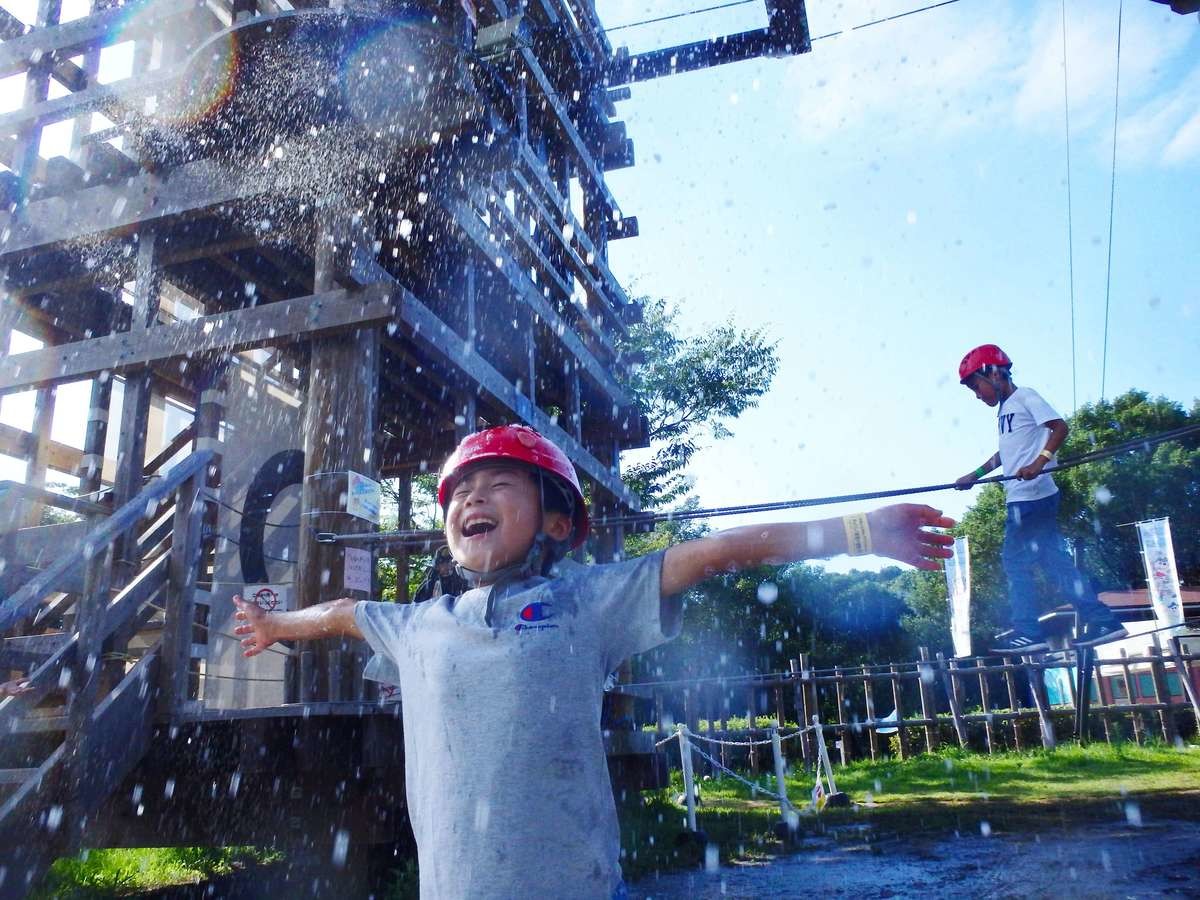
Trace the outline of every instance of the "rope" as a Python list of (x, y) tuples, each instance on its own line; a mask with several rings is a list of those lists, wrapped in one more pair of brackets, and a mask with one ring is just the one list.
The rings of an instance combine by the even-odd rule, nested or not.
[(1073, 213), (1071, 167), (1068, 74), (1066, 0), (1062, 0), (1063, 81), (1064, 89), (1064, 112), (1068, 234), (1068, 258), (1072, 379), (1072, 408), (1077, 410), (1076, 345), (1075, 318), (1075, 293), (1073, 259)]
[[(707, 743), (721, 746), (736, 747), (747, 747), (768, 745), (772, 743), (771, 738), (755, 741), (756, 740), (744, 741), (726, 741), (708, 737), (689, 731), (688, 733), (689, 739), (703, 741)], [(809, 730), (809, 728), (803, 728), (785, 735), (780, 735), (780, 741), (792, 738)]]
[[(241, 517), (247, 515), (244, 511), (239, 509), (211, 494), (205, 494), (204, 499), (215, 503)], [(277, 523), (264, 521), (264, 525), (268, 527), (283, 528), (300, 528), (299, 523)], [(270, 510), (265, 509), (257, 512), (261, 512), (265, 513)]]
[(1116, 46), (1116, 66), (1114, 96), (1113, 140), (1110, 191), (1110, 208), (1109, 212), (1105, 307), (1102, 358), (1102, 372), (1100, 398), (1104, 399), (1106, 384), (1108, 340), (1111, 283), (1113, 223), (1114, 218), (1118, 116), (1119, 108), (1119, 90), (1123, 4), (1122, 0), (1118, 7), (1117, 39)]
[[(712, 508), (659, 512), (644, 512), (612, 517), (597, 517), (592, 520), (593, 527), (608, 527), (630, 525), (651, 525), (659, 523), (784, 510), (874, 499), (897, 497), (959, 488), (956, 481), (940, 484), (795, 500)], [(1147, 450), (1162, 443), (1178, 440), (1200, 433), (1200, 423), (1185, 426), (1147, 437), (1132, 439), (1110, 447), (1097, 450), (1059, 461), (1055, 468), (1046, 470), (1052, 473), (1095, 462), (1135, 450)], [(338, 543), (346, 540), (361, 543), (408, 539), (432, 541), (443, 537), (440, 531), (419, 531), (366, 532), (341, 534), (330, 532), (318, 532), (314, 539), (319, 543)], [(978, 479), (972, 486), (1017, 480), (1017, 475), (1001, 475)]]
[(710, 764), (749, 788), (754, 795), (763, 794), (778, 802), (782, 802), (783, 798), (778, 794), (760, 785), (750, 781), (727, 767), (694, 745), (690, 745), (690, 749)]
[[(677, 511), (641, 513), (612, 517), (599, 517), (592, 522), (596, 527), (610, 527), (620, 525), (646, 525), (661, 522), (682, 521), (834, 504), (847, 502), (903, 496), (959, 488), (956, 482), (795, 500), (702, 509), (689, 509)], [(1141, 450), (1200, 433), (1200, 424), (1192, 424), (1153, 436), (1136, 439), (1060, 461), (1054, 468), (1046, 470), (1052, 473), (1099, 461), (1134, 450)], [(977, 479), (971, 486), (1017, 480), (1018, 476), (1014, 474)]]

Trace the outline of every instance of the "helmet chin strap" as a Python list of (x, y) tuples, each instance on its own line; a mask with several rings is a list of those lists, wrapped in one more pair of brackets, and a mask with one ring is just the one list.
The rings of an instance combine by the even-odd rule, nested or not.
[(566, 556), (570, 549), (569, 541), (553, 539), (544, 529), (545, 521), (545, 487), (544, 476), (537, 474), (541, 519), (539, 528), (524, 559), (501, 568), (485, 572), (468, 568), (456, 561), (455, 565), (459, 574), (471, 588), (490, 586), (484, 616), (485, 625), (492, 627), (498, 588), (505, 584), (536, 576), (545, 576), (555, 563)]

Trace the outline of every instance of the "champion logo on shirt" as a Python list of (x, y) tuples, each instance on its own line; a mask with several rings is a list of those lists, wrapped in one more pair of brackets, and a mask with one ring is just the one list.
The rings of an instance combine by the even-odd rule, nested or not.
[(525, 632), (549, 630), (558, 628), (558, 624), (552, 624), (547, 621), (553, 618), (552, 604), (538, 601), (525, 605), (518, 614), (521, 621), (514, 627), (517, 632)]

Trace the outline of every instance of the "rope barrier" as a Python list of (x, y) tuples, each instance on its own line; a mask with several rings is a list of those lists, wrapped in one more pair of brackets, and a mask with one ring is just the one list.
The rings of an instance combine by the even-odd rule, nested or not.
[(755, 794), (763, 794), (778, 802), (782, 801), (781, 795), (747, 779), (730, 769), (697, 747), (692, 746), (691, 750), (715, 767), (749, 788)]

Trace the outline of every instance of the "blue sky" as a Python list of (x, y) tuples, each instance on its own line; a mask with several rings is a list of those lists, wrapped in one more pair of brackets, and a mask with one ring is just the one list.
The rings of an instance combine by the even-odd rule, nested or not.
[[(769, 396), (735, 425), (735, 437), (705, 449), (694, 463), (695, 491), (705, 506), (824, 495), (950, 481), (994, 451), (993, 415), (956, 383), (956, 364), (967, 347), (997, 341), (1015, 358), (1015, 380), (1036, 387), (1066, 414), (1073, 402), (1063, 72), (1063, 11), (1058, 3), (961, 2), (818, 42), (804, 57), (746, 62), (633, 86), (633, 97), (617, 106), (636, 144), (637, 166), (610, 174), (625, 213), (639, 216), (641, 237), (612, 244), (612, 268), (636, 292), (679, 302), (685, 327), (698, 331), (729, 317), (744, 327), (765, 326), (779, 341), (781, 371)], [(1200, 344), (1200, 258), (1196, 244), (1200, 189), (1200, 23), (1147, 0), (1126, 0), (1123, 15), (1107, 383), (1109, 397), (1134, 386), (1190, 404), (1198, 392), (1194, 361)], [(1116, 71), (1117, 3), (1066, 3), (1075, 295), (1075, 398), (1080, 405), (1100, 396)], [(766, 18), (761, 2), (611, 34), (634, 51), (762, 25)], [(911, 9), (919, 2), (810, 2), (811, 34), (823, 35)], [(599, 0), (602, 19), (616, 25), (708, 5), (700, 0)], [(106, 52), (101, 80), (118, 79), (129, 70), (128, 43)], [(5, 398), (0, 418), (18, 424), (29, 416), (30, 398)], [(948, 492), (929, 499), (960, 516), (972, 495)], [(83, 408), (86, 391), (66, 386), (60, 393), (60, 409)], [(59, 415), (55, 438), (76, 443), (79, 422)], [(64, 153), (68, 134), (61, 127), (44, 138), (45, 154)], [(19, 104), (19, 84), (0, 81), (0, 109)], [(32, 15), (33, 0), (5, 0), (17, 15)], [(68, 0), (63, 18), (85, 13), (83, 0)], [(20, 474), (0, 459), (0, 478)]]
[[(1015, 381), (1036, 387), (1065, 414), (1073, 405), (1063, 60), (1063, 13), (1060, 4), (963, 2), (819, 42), (803, 57), (742, 63), (642, 84), (618, 108), (635, 142), (637, 165), (610, 178), (625, 212), (639, 217), (641, 237), (612, 245), (613, 270), (637, 292), (678, 301), (687, 327), (698, 330), (729, 317), (744, 327), (766, 326), (779, 342), (781, 371), (764, 402), (735, 426), (736, 437), (704, 449), (694, 464), (695, 491), (705, 506), (844, 493), (951, 481), (995, 451), (993, 414), (957, 383), (956, 363), (973, 344), (996, 341), (1013, 356)], [(1200, 205), (1200, 23), (1147, 0), (1127, 0), (1123, 13), (1106, 396), (1137, 387), (1190, 404), (1199, 392), (1195, 360), (1200, 345), (1200, 260), (1196, 243)], [(1117, 3), (1066, 3), (1075, 302), (1075, 397), (1081, 405), (1100, 397), (1116, 74)], [(611, 35), (636, 50), (756, 26), (764, 13), (756, 4)], [(819, 35), (911, 9), (917, 2), (809, 3), (811, 33)], [(606, 23), (618, 24), (710, 4), (610, 0), (598, 4)], [(930, 501), (960, 516), (972, 495), (947, 492)]]

